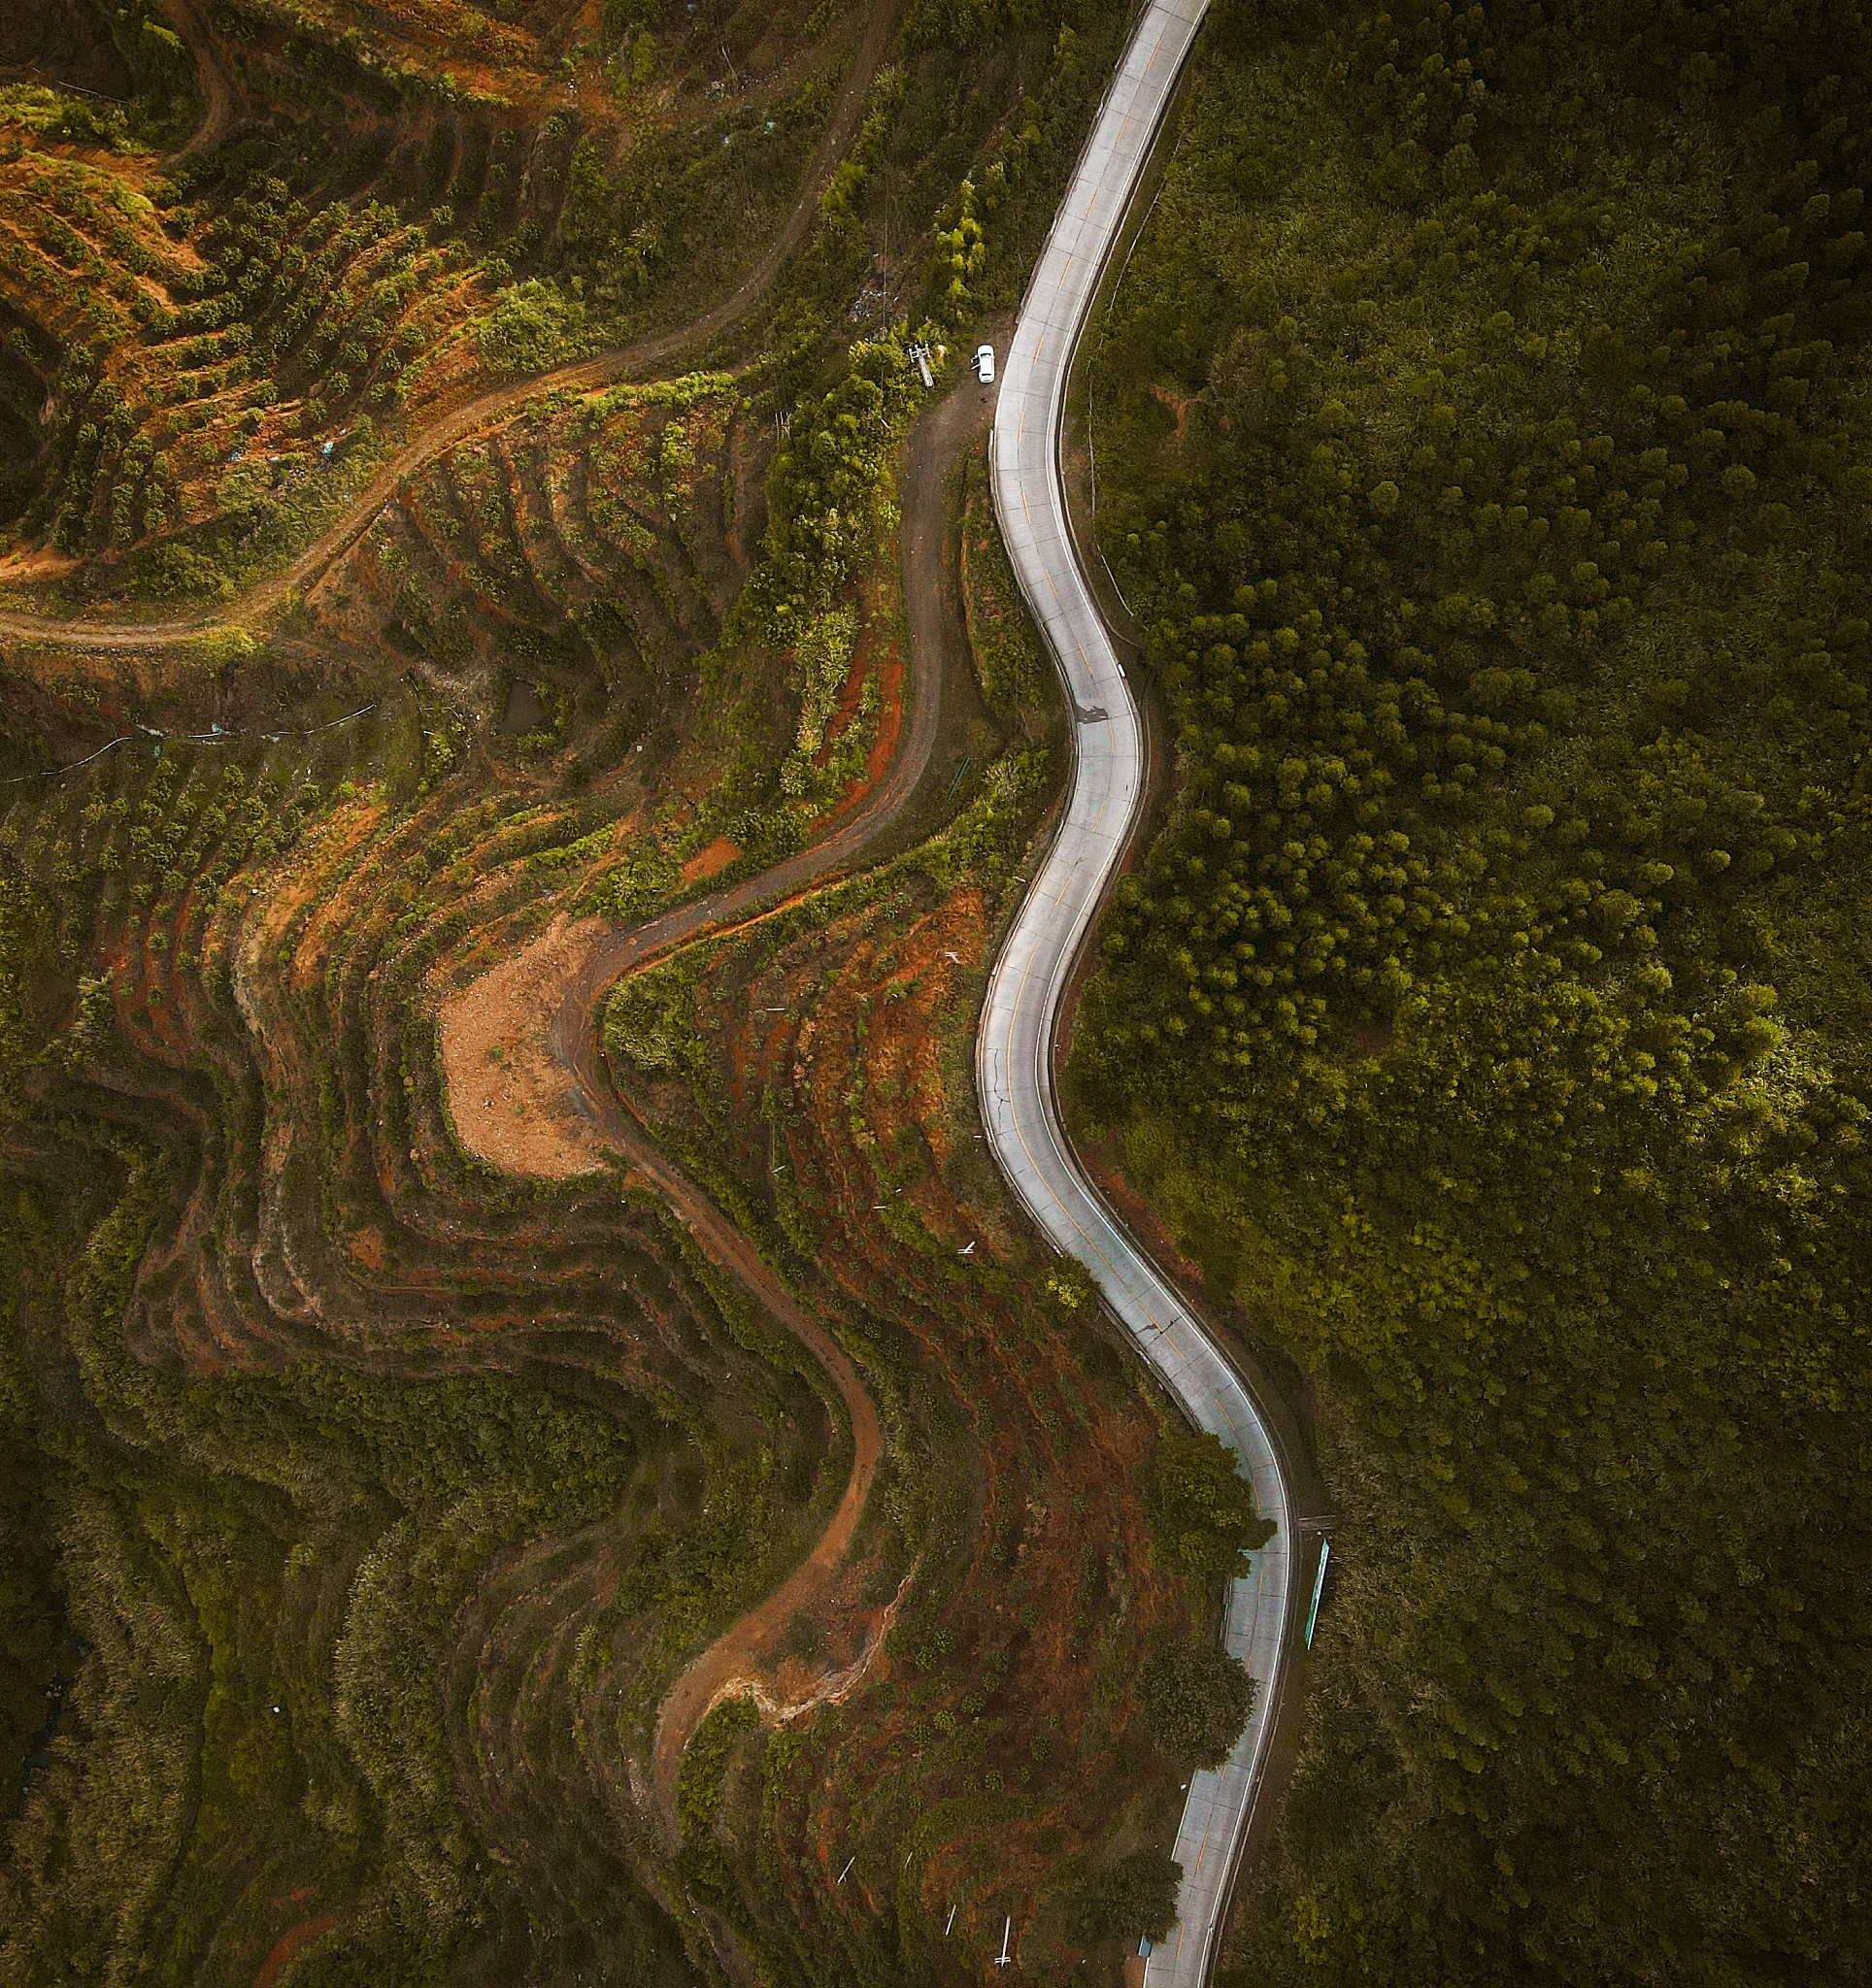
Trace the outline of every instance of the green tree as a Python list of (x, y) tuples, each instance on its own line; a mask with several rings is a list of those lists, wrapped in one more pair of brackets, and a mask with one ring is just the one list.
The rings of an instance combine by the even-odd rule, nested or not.
[(543, 372), (576, 352), (585, 324), (584, 302), (550, 281), (530, 279), (500, 290), (494, 311), (478, 327), (477, 338), (484, 356), (499, 367), (519, 374)]
[(1240, 1474), (1237, 1458), (1213, 1433), (1203, 1432), (1165, 1436), (1157, 1446), (1153, 1517), (1156, 1555), (1162, 1565), (1201, 1580), (1236, 1578), (1251, 1572), (1248, 1554), (1265, 1544), (1277, 1528), (1256, 1514), (1252, 1484)]
[(1078, 1894), (1071, 1921), (1078, 1937), (1090, 1942), (1113, 1938), (1127, 1940), (1142, 1937), (1154, 1940), (1163, 1938), (1176, 1922), (1178, 1893), (1184, 1872), (1181, 1864), (1160, 1849), (1138, 1849), (1089, 1880)]
[(1227, 1759), (1243, 1731), (1253, 1707), (1257, 1686), (1241, 1662), (1209, 1641), (1166, 1640), (1153, 1650), (1138, 1675), (1137, 1698), (1156, 1743), (1165, 1756), (1183, 1765), (1203, 1769), (1218, 1768)]

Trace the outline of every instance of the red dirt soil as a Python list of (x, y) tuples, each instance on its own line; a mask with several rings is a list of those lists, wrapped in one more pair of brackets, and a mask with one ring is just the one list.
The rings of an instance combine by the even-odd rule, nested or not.
[(588, 953), (613, 928), (596, 916), (570, 921), (561, 913), (526, 947), (444, 1003), (441, 1016), (442, 1058), (448, 1108), (464, 1148), (511, 1173), (559, 1181), (602, 1166), (605, 1148), (587, 1118), (577, 1109), (571, 1076), (553, 1054), (547, 1024), (578, 978)]
[(841, 799), (840, 807), (850, 806), (882, 778), (894, 752), (902, 718), (904, 668), (901, 654), (893, 648), (884, 666), (881, 677), (881, 708), (878, 728), (868, 759), (866, 774), (862, 781), (854, 783)]
[(687, 884), (716, 876), (741, 854), (738, 845), (722, 834), (682, 867), (683, 881)]
[(328, 1912), (315, 1916), (289, 1929), (279, 1938), (254, 1977), (253, 1988), (270, 1988), (299, 1951), (337, 1924), (335, 1915)]

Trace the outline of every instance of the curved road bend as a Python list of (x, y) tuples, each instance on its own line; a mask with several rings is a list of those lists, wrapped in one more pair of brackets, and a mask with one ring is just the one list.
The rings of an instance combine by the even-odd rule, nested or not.
[(1234, 1873), (1262, 1786), (1301, 1598), (1290, 1485), (1275, 1437), (1241, 1379), (1196, 1317), (1118, 1223), (1074, 1158), (1056, 1116), (1052, 1067), (1055, 1028), (1068, 980), (1141, 810), (1146, 749), (1138, 709), (1075, 553), (1059, 469), (1059, 432), (1070, 363), (1110, 252), (1205, 10), (1207, 0), (1151, 0), (1122, 60), (1036, 268), (1006, 359), (992, 436), (992, 491), (1009, 556), (1074, 705), (1075, 761), (1068, 803), (1051, 849), (1021, 908), (989, 981), (978, 1041), (978, 1075), (989, 1142), (1015, 1191), (1051, 1241), (1084, 1264), (1145, 1358), (1193, 1421), (1236, 1451), (1277, 1534), (1227, 1594), (1223, 1641), (1260, 1682), (1253, 1716), (1226, 1765), (1193, 1776), (1173, 1852), (1184, 1868), (1179, 1925), (1146, 1964), (1149, 1988), (1200, 1988), (1219, 1947)]

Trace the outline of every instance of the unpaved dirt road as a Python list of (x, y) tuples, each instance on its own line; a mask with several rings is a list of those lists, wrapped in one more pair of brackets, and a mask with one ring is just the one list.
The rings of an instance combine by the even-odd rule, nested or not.
[[(560, 1176), (615, 1153), (670, 1205), (711, 1261), (736, 1278), (825, 1369), (846, 1407), (854, 1445), (852, 1474), (840, 1503), (810, 1554), (782, 1586), (725, 1631), (674, 1683), (659, 1711), (651, 1776), (664, 1827), (673, 1830), (675, 1781), (684, 1744), (727, 1685), (757, 1675), (774, 1638), (796, 1613), (822, 1601), (837, 1579), (863, 1511), (883, 1443), (876, 1411), (845, 1351), (700, 1190), (659, 1151), (619, 1099), (602, 1049), (598, 1012), (606, 992), (623, 976), (701, 936), (738, 924), (768, 903), (830, 882), (857, 865), (899, 821), (922, 783), (941, 734), (947, 683), (971, 664), (946, 551), (948, 480), (962, 454), (986, 430), (990, 409), (967, 381), (927, 409), (910, 435), (904, 475), (901, 542), (911, 644), (904, 716), (894, 756), (883, 779), (817, 844), (753, 876), (636, 927), (618, 930), (593, 917), (552, 932), (552, 956), (535, 975), (517, 975), (512, 1030), (540, 1044), (538, 1077), (551, 1079), (549, 1092), (536, 1083), (526, 1101), (538, 1136), (483, 1155), (513, 1170)], [(447, 1071), (451, 1091), (485, 1079), (475, 1058)], [(471, 1113), (455, 1113), (458, 1131), (471, 1138)]]
[[(834, 114), (813, 160), (801, 193), (772, 244), (739, 285), (702, 315), (673, 330), (483, 395), (436, 421), (399, 449), (319, 539), (285, 567), (224, 607), (158, 620), (115, 622), (77, 617), (58, 619), (17, 611), (0, 611), (0, 634), (71, 646), (154, 647), (223, 626), (252, 623), (314, 580), (357, 541), (403, 482), (462, 440), (502, 423), (529, 400), (550, 391), (593, 389), (662, 367), (734, 322), (762, 295), (811, 229), (826, 182), (856, 130), (896, 19), (897, 0), (877, 0)], [(213, 49), (189, 6), (176, 0), (178, 21), (198, 57), (209, 113), (204, 130), (228, 116), (227, 86)], [(204, 141), (199, 131), (187, 149)]]

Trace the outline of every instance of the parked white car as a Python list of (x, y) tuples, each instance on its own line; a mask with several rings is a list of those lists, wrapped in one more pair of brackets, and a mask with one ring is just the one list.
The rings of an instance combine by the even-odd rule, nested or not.
[(995, 377), (995, 351), (990, 344), (983, 344), (978, 348), (974, 356), (974, 369), (979, 381), (985, 385), (993, 383)]

